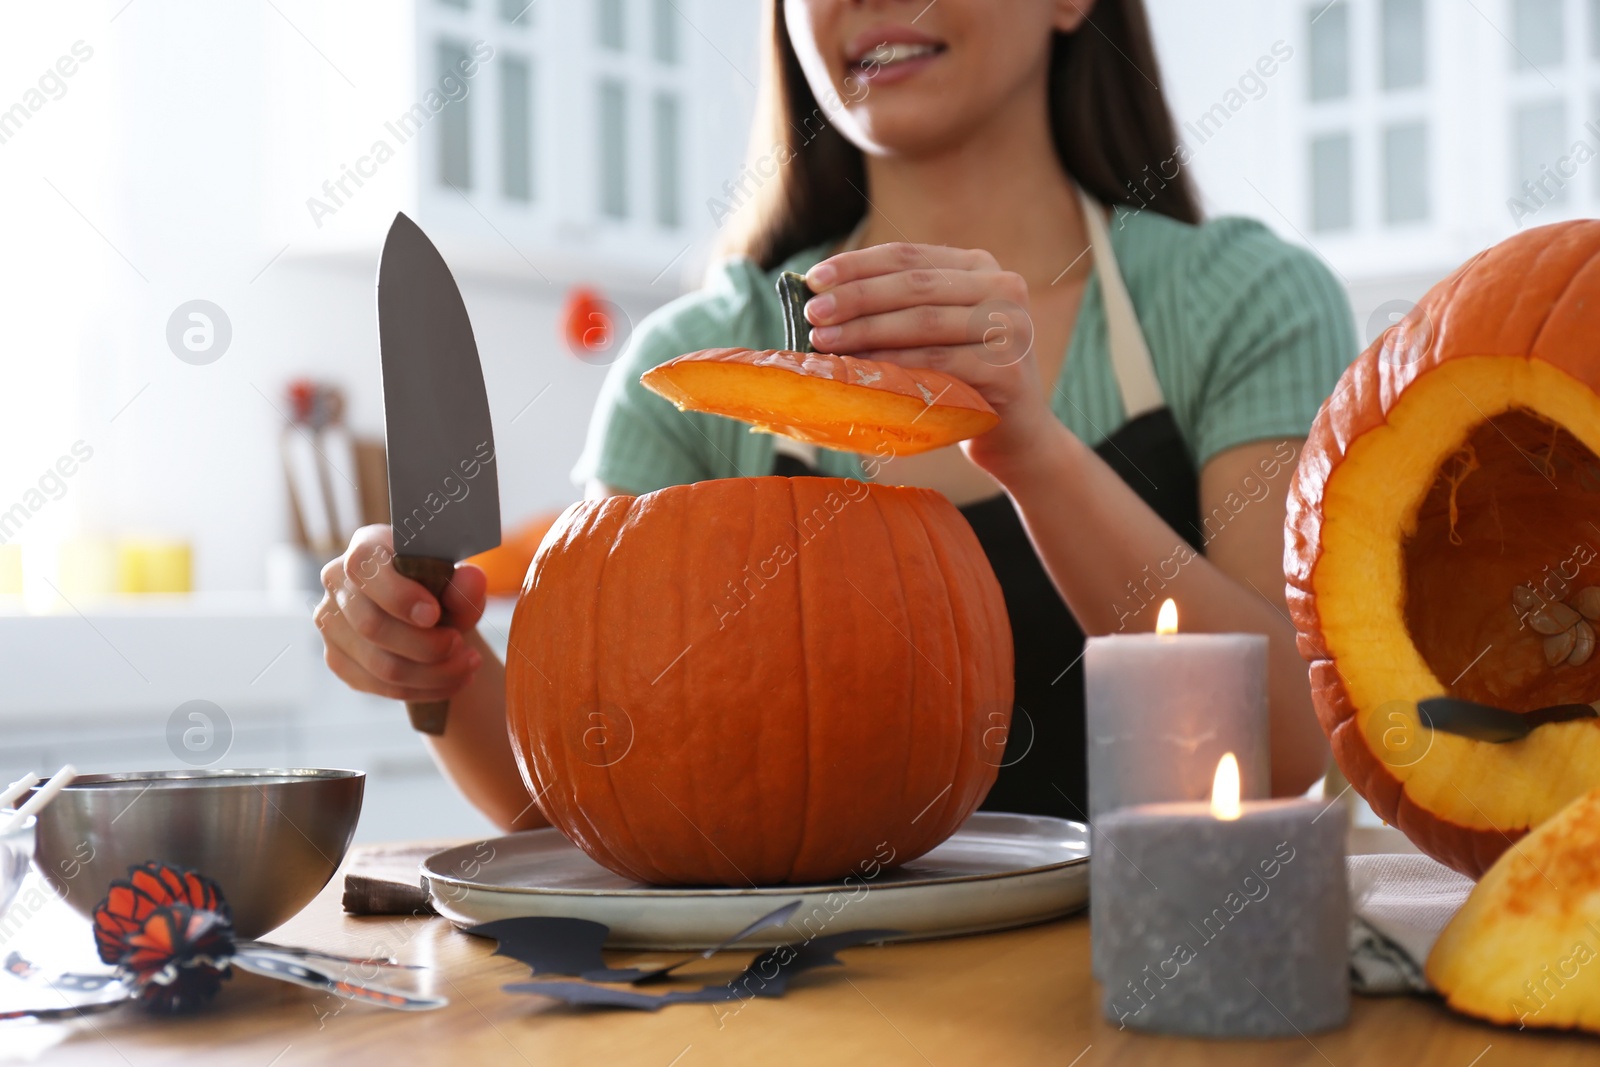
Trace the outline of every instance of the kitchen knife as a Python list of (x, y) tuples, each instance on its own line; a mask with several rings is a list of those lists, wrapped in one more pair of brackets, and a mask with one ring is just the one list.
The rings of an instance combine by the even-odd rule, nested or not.
[[(377, 298), (390, 510), (397, 570), (441, 597), (457, 561), (500, 544), (501, 523), (492, 427), (484, 382), (471, 324), (457, 286), (443, 258), (421, 229), (404, 214), (398, 212), (389, 230), (380, 259)], [(449, 702), (407, 702), (413, 728), (435, 736), (444, 733)]]
[(1476, 740), (1494, 743), (1503, 743), (1524, 738), (1534, 729), (1547, 724), (1597, 717), (1597, 709), (1591, 704), (1564, 704), (1540, 708), (1526, 713), (1518, 713), (1492, 706), (1450, 697), (1423, 699), (1418, 705), (1420, 720), (1428, 727)]

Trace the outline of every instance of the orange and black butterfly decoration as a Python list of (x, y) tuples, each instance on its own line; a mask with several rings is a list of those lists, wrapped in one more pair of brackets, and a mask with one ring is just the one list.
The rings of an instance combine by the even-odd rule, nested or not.
[(445, 1006), (445, 999), (402, 992), (325, 973), (314, 961), (340, 965), (344, 970), (385, 968), (417, 970), (390, 959), (363, 959), (328, 954), (307, 949), (235, 939), (230, 909), (217, 883), (194, 871), (157, 862), (130, 868), (128, 879), (114, 881), (93, 914), (93, 932), (100, 959), (116, 969), (100, 974), (48, 974), (13, 951), (2, 968), (13, 977), (51, 989), (70, 1006), (0, 1012), (0, 1021), (16, 1018), (58, 1019), (107, 1010), (132, 1002), (156, 1014), (174, 1014), (195, 1009), (211, 1001), (234, 967), (357, 1001), (402, 1010), (425, 1010)]

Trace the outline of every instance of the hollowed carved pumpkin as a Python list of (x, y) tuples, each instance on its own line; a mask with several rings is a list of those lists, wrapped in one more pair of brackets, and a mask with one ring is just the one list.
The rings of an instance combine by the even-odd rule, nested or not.
[(1600, 607), (1600, 268), (1600, 223), (1584, 221), (1529, 230), (1479, 255), (1436, 287), (1349, 368), (1312, 428), (1290, 495), (1286, 555), (1289, 602), (1310, 671), (1316, 709), (1340, 766), (1356, 790), (1426, 853), (1476, 878), (1515, 840), (1600, 783), (1600, 719), (1539, 726), (1524, 740), (1499, 745), (1429, 730), (1418, 719), (1417, 701), (1444, 693), (1521, 712), (1600, 698), (1600, 657), (1593, 655), (1594, 626)]
[(599, 863), (624, 876), (651, 883), (743, 886), (870, 876), (940, 844), (978, 806), (995, 779), (1010, 718), (1013, 680), (1011, 636), (1001, 591), (975, 535), (950, 502), (932, 491), (839, 479), (770, 477), (711, 481), (572, 505), (542, 544), (515, 611), (506, 659), (508, 720), (522, 775), (547, 817)]

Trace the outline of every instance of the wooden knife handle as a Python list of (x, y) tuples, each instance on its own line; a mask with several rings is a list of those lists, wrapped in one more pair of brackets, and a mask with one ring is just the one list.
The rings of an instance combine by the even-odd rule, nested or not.
[[(452, 577), (455, 566), (455, 561), (429, 557), (411, 556), (395, 556), (395, 569), (402, 575), (421, 584), (442, 603), (443, 594)], [(435, 736), (444, 735), (450, 705), (447, 701), (407, 702), (406, 706), (411, 724), (416, 731)]]

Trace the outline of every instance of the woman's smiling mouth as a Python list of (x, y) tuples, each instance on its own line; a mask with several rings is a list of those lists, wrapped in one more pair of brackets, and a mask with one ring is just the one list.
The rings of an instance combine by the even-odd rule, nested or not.
[(863, 39), (851, 52), (853, 56), (849, 64), (850, 71), (867, 82), (879, 83), (890, 79), (899, 80), (926, 66), (948, 49), (944, 43), (913, 32), (892, 31)]

